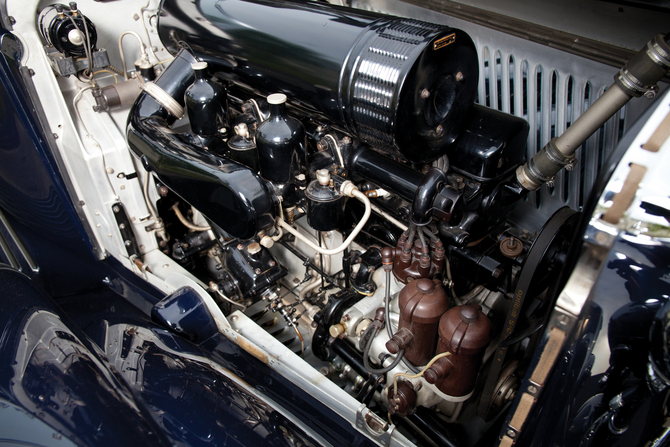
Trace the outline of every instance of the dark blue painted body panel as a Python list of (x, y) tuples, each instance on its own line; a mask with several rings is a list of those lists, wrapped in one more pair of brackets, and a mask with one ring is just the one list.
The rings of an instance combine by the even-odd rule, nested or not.
[(83, 445), (129, 445), (138, 442), (144, 445), (171, 445), (159, 429), (149, 413), (107, 361), (51, 300), (26, 276), (4, 266), (0, 270), (0, 282), (3, 286), (0, 296), (0, 325), (3, 329), (0, 338), (0, 394), (2, 398), (23, 408), (78, 444)]

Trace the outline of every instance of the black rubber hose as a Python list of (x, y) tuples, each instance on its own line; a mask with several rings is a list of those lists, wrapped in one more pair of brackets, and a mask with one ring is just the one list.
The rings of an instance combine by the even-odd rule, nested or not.
[(411, 251), (411, 249), (414, 239), (416, 231), (416, 226), (410, 223), (408, 237), (406, 245), (407, 249)]
[(395, 368), (400, 362), (404, 356), (404, 350), (401, 350), (397, 353), (396, 357), (392, 363), (386, 367), (379, 369), (375, 369), (370, 365), (369, 360), (369, 352), (374, 338), (378, 335), (379, 329), (376, 329), (372, 337), (370, 337), (366, 345), (363, 356), (364, 365), (367, 371), (373, 374), (384, 374)]
[(425, 227), (421, 227), (421, 230), (433, 241), (437, 243), (440, 240), (438, 236), (431, 231), (426, 227), (424, 226)]
[(422, 254), (427, 256), (429, 251), (424, 232), (420, 226), (418, 233), (419, 239), (421, 243)]

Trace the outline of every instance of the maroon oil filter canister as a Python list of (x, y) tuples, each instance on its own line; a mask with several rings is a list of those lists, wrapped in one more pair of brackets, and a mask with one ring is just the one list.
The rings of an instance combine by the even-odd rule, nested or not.
[(438, 360), (424, 373), (424, 377), (427, 382), (435, 384), (440, 391), (452, 397), (461, 397), (469, 395), (473, 390), (485, 350), (489, 343), (491, 326), (489, 318), (481, 311), (480, 305), (463, 305), (452, 308), (442, 316), (439, 326), (439, 341), (437, 349), (437, 354), (449, 351), (451, 355)]
[(400, 317), (398, 334), (407, 333), (403, 330), (411, 331), (411, 341), (405, 346), (397, 346), (405, 349), (405, 357), (415, 365), (426, 365), (434, 355), (437, 342), (438, 328), (440, 318), (448, 309), (448, 299), (440, 281), (422, 278), (407, 284), (401, 291), (399, 295), (399, 301)]

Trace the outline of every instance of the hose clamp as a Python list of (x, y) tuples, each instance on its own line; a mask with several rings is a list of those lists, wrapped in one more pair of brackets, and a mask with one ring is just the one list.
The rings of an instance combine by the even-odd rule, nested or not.
[(517, 180), (522, 187), (527, 190), (531, 191), (539, 189), (546, 180), (537, 169), (531, 159), (527, 164), (518, 167), (516, 171), (516, 176)]
[(521, 186), (528, 190), (534, 190), (538, 189), (544, 184), (548, 184), (548, 186), (554, 186), (556, 173), (563, 168), (568, 166), (573, 167), (576, 160), (574, 154), (567, 155), (560, 151), (556, 144), (556, 138), (550, 140), (536, 156), (542, 156), (541, 152), (547, 160), (557, 168), (552, 170), (549, 166), (548, 172), (544, 172), (537, 165), (535, 161), (535, 157), (531, 158), (525, 165), (519, 167), (516, 172), (517, 179)]
[(556, 141), (557, 138), (553, 138), (545, 145), (544, 149), (548, 159), (558, 167), (562, 168), (574, 162), (575, 158), (574, 154), (566, 155), (557, 148)]
[(643, 95), (646, 97), (652, 98), (656, 95), (657, 86), (645, 85), (640, 81), (624, 66), (618, 73), (615, 78), (627, 91), (632, 96), (639, 97)]
[(147, 82), (140, 85), (141, 89), (151, 96), (154, 99), (170, 113), (178, 119), (184, 118), (184, 109), (177, 100), (156, 84), (153, 82)]
[(658, 65), (666, 69), (670, 69), (670, 55), (658, 42), (660, 35), (659, 35), (647, 43), (647, 48), (646, 53), (651, 60)]

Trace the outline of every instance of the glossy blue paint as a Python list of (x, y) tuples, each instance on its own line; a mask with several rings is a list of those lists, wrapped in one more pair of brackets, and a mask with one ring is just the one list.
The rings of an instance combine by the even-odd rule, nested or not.
[(196, 291), (189, 287), (183, 287), (174, 292), (166, 297), (154, 306), (151, 313), (153, 318), (164, 326), (188, 340), (197, 343), (203, 342), (218, 332), (216, 324), (212, 316), (203, 300)]
[(0, 339), (0, 397), (21, 408), (46, 423), (66, 437), (79, 445), (133, 445), (138, 444), (150, 446), (170, 445), (144, 405), (127, 386), (119, 375), (99, 352), (50, 299), (27, 276), (5, 267), (0, 267), (0, 282), (3, 286), (0, 295), (0, 325), (3, 329)]
[(240, 445), (285, 445), (290, 438), (309, 445), (325, 441), (333, 445), (375, 445), (355, 430), (352, 425), (282, 376), (219, 333), (196, 345), (152, 321), (124, 298), (110, 292), (99, 291), (94, 294), (59, 298), (58, 303), (102, 350), (134, 390), (147, 402), (162, 430), (172, 439), (187, 445), (222, 444), (222, 440), (234, 438)]

